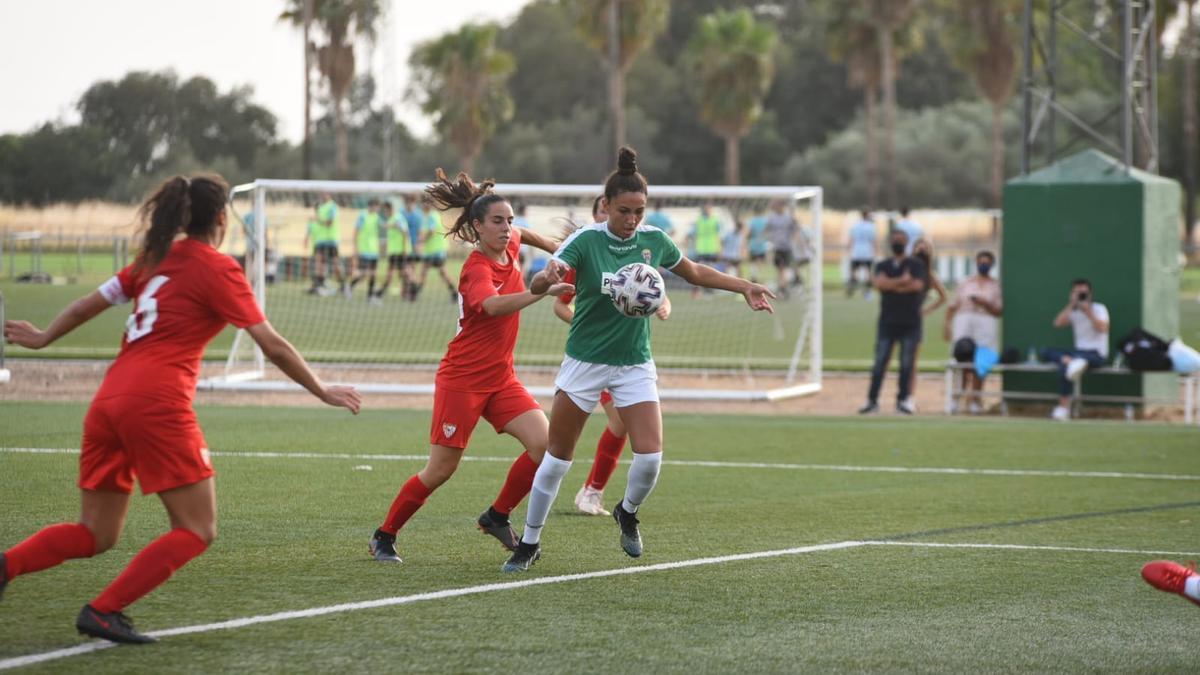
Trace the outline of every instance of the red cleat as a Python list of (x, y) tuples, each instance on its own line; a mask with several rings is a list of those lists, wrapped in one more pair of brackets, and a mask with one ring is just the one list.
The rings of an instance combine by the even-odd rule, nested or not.
[(1192, 562), (1188, 567), (1171, 561), (1159, 560), (1150, 562), (1143, 566), (1141, 573), (1144, 580), (1151, 585), (1159, 590), (1180, 595), (1194, 604), (1200, 605), (1200, 601), (1184, 594), (1185, 584), (1190, 577), (1197, 576), (1196, 563)]

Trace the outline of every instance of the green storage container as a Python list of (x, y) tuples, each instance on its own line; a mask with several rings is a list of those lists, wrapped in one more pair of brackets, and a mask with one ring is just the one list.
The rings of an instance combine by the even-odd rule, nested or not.
[[(1179, 315), (1181, 190), (1178, 182), (1134, 169), (1127, 170), (1117, 159), (1089, 149), (1036, 172), (1010, 180), (1005, 186), (1003, 202), (1002, 287), (1004, 303), (1003, 347), (1018, 349), (1023, 359), (1031, 348), (1074, 347), (1071, 328), (1055, 329), (1051, 322), (1067, 301), (1072, 279), (1083, 277), (1092, 281), (1095, 299), (1108, 307), (1110, 315), (1110, 359), (1117, 355), (1116, 343), (1131, 330), (1139, 326), (1170, 341), (1179, 334)], [(1084, 377), (1084, 394), (1175, 398), (1179, 388), (1174, 374), (1147, 374), (1143, 375)], [(1005, 391), (1057, 391), (1056, 377), (1040, 374), (1009, 373), (1004, 378)]]

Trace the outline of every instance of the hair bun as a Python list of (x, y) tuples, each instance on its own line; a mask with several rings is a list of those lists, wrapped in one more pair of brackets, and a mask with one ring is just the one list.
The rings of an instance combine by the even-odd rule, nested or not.
[(637, 152), (628, 146), (622, 146), (619, 150), (618, 154), (617, 171), (619, 175), (632, 175), (638, 173), (637, 160)]

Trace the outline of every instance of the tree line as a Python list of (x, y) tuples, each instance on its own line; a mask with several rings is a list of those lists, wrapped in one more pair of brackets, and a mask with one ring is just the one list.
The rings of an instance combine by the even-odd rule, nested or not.
[[(436, 165), (523, 182), (596, 182), (611, 165), (614, 145), (626, 141), (639, 147), (647, 173), (658, 183), (822, 184), (834, 207), (996, 206), (1004, 178), (1015, 173), (1020, 131), (1014, 91), (1019, 70), (1022, 0), (848, 0), (844, 2), (700, 0), (533, 0), (506, 24), (467, 22), (455, 30), (411, 48), (409, 61), (413, 75), (404, 95), (428, 115), (436, 133), (418, 139), (378, 97), (377, 83), (357, 66), (380, 32), (383, 8), (378, 0), (284, 0), (280, 20), (296, 25), (312, 85), (306, 104), (305, 141), (295, 146), (279, 138), (274, 115), (255, 102), (248, 87), (222, 92), (203, 76), (181, 82), (173, 73), (131, 73), (120, 80), (95, 83), (78, 101), (78, 124), (49, 123), (34, 131), (0, 137), (0, 200), (36, 203), (91, 198), (134, 199), (166, 172), (203, 165), (245, 180), (257, 176), (425, 180)], [(1186, 178), (1195, 156), (1195, 27), (1189, 22), (1178, 44), (1160, 54), (1161, 168), (1164, 175)], [(1079, 50), (1063, 50), (1058, 95), (1099, 127), (1116, 91), (1107, 65)], [(1064, 10), (1078, 26), (1095, 25), (1096, 3), (1070, 3)], [(1195, 0), (1159, 2), (1160, 16), (1190, 16)]]

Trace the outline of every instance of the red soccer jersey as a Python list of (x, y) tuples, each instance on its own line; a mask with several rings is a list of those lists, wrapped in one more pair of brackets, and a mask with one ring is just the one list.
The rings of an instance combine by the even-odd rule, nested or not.
[(437, 384), (449, 389), (466, 392), (492, 392), (504, 387), (513, 377), (513, 354), (519, 330), (519, 312), (501, 316), (488, 316), (483, 309), (483, 301), (492, 296), (524, 292), (525, 288), (518, 260), (520, 241), (520, 228), (512, 228), (507, 247), (508, 264), (501, 264), (476, 251), (469, 255), (460, 275), (459, 292), (460, 315), (457, 334), (450, 342), (437, 374)]
[(191, 404), (205, 346), (229, 323), (243, 329), (265, 320), (245, 275), (236, 261), (205, 243), (191, 238), (174, 243), (160, 265), (150, 274), (136, 275), (132, 265), (122, 270), (99, 289), (113, 305), (135, 299), (133, 312), (127, 321), (121, 349), (96, 395), (96, 400), (119, 395), (132, 395)]
[[(565, 305), (569, 305), (573, 300), (575, 296), (575, 291), (570, 291), (557, 297), (556, 301), (560, 302)], [(563, 275), (562, 283), (575, 284), (576, 274), (574, 268), (568, 270), (566, 274)]]

